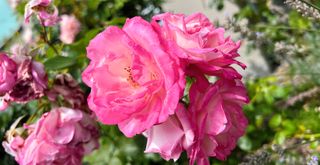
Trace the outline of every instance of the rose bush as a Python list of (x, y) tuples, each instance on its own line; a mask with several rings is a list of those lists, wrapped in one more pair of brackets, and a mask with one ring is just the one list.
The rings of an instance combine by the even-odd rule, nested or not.
[[(238, 139), (242, 136), (248, 123), (242, 112), (243, 105), (248, 102), (245, 89), (241, 81), (241, 75), (233, 68), (232, 64), (237, 64), (245, 68), (245, 65), (236, 60), (240, 43), (224, 37), (224, 29), (215, 27), (205, 15), (198, 13), (187, 16), (180, 14), (165, 13), (156, 15), (149, 22), (138, 16), (127, 19), (121, 19), (100, 21), (99, 14), (84, 20), (80, 11), (84, 10), (90, 15), (94, 9), (107, 8), (112, 4), (98, 1), (90, 6), (82, 5), (72, 12), (72, 1), (32, 0), (25, 5), (25, 22), (29, 24), (32, 14), (39, 19), (32, 25), (23, 25), (22, 38), (25, 44), (15, 44), (10, 47), (10, 57), (4, 55), (0, 62), (2, 78), (1, 108), (13, 103), (19, 103), (22, 109), (30, 109), (31, 113), (20, 117), (7, 132), (3, 144), (5, 151), (13, 156), (18, 163), (23, 165), (36, 164), (82, 164), (83, 157), (99, 147), (98, 139), (100, 134), (95, 119), (106, 125), (117, 125), (121, 132), (127, 137), (143, 134), (147, 139), (146, 153), (158, 153), (166, 160), (178, 160), (182, 152), (186, 151), (190, 164), (209, 164), (209, 157), (225, 160), (234, 148)], [(101, 125), (102, 135), (114, 143), (118, 143), (119, 137), (113, 137), (115, 127), (110, 126), (110, 131), (105, 131), (106, 126)], [(110, 144), (111, 159), (118, 154)], [(208, 82), (208, 76), (215, 76), (215, 81)], [(40, 31), (33, 33), (30, 29), (40, 27)], [(126, 153), (133, 153), (134, 149), (126, 149)], [(115, 22), (123, 27), (110, 26)], [(99, 152), (103, 152), (107, 148), (104, 146)], [(23, 127), (17, 127), (21, 121)], [(59, 5), (64, 6), (60, 11)], [(81, 83), (81, 79), (88, 87)], [(104, 138), (100, 142), (107, 142)], [(93, 27), (97, 28), (89, 31)]]

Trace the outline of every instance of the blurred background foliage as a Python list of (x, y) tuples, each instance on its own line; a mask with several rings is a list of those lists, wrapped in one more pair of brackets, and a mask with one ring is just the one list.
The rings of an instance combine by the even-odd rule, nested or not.
[[(312, 156), (320, 156), (320, 104), (319, 100), (320, 96), (320, 29), (319, 20), (303, 16), (298, 12), (284, 4), (284, 0), (229, 0), (241, 9), (233, 16), (229, 20), (225, 27), (230, 30), (241, 35), (243, 39), (247, 40), (251, 49), (259, 49), (266, 60), (272, 73), (263, 77), (245, 77), (244, 81), (247, 86), (251, 102), (244, 110), (249, 121), (246, 135), (239, 140), (238, 146), (227, 160), (222, 162), (211, 158), (212, 164), (280, 164), (305, 164), (310, 161)], [(86, 0), (82, 1), (72, 0), (54, 0), (61, 14), (74, 14), (81, 22), (81, 31), (74, 43), (69, 45), (62, 44), (58, 39), (59, 31), (58, 27), (43, 29), (37, 24), (33, 24), (33, 38), (37, 41), (37, 45), (28, 45), (34, 48), (27, 51), (35, 55), (36, 59), (44, 63), (49, 77), (49, 86), (57, 73), (71, 73), (76, 80), (81, 83), (81, 72), (88, 64), (85, 48), (90, 40), (107, 26), (112, 25), (122, 26), (126, 18), (138, 15), (148, 19), (153, 15), (162, 12), (161, 4), (164, 0)], [(115, 126), (101, 126), (101, 148), (85, 158), (84, 165), (103, 165), (108, 164), (112, 165), (183, 164), (187, 164), (187, 159), (185, 154), (176, 162), (171, 161), (167, 162), (162, 159), (156, 154), (143, 154), (146, 142), (145, 138), (140, 136), (130, 139), (124, 137)], [(6, 111), (0, 113), (0, 137), (4, 137), (4, 133), (18, 117), (24, 115), (28, 116), (37, 115), (37, 109), (41, 108), (45, 111), (50, 108), (47, 98), (42, 98), (41, 106), (39, 102), (31, 102), (25, 105), (15, 105)], [(10, 52), (10, 47), (15, 43), (22, 43), (23, 25), (19, 30), (5, 42), (0, 51)], [(0, 164), (15, 164), (13, 158), (5, 153), (1, 146), (0, 151)], [(223, 10), (226, 1), (221, 0), (211, 0), (209, 6), (213, 10)], [(25, 0), (17, 6), (16, 11), (21, 21), (24, 11), (24, 6), (27, 1)], [(49, 42), (45, 42), (41, 37), (45, 32), (49, 34)], [(309, 2), (320, 7), (320, 2), (316, 0), (310, 0)], [(88, 94), (90, 90), (82, 84), (81, 85)]]

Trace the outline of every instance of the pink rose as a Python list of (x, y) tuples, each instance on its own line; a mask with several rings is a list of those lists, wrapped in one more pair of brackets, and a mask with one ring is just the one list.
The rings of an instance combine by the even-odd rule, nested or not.
[(208, 157), (215, 157), (221, 160), (225, 160), (226, 158), (236, 146), (237, 141), (245, 132), (248, 121), (242, 111), (243, 105), (249, 101), (244, 85), (242, 84), (240, 80), (233, 80), (221, 79), (212, 85), (203, 77), (199, 76), (196, 81), (191, 87), (190, 92), (190, 102), (189, 109), (195, 121), (195, 143), (187, 150), (190, 160), (190, 164), (194, 164), (194, 160), (200, 165), (209, 165)]
[(177, 160), (180, 156), (181, 152), (187, 149), (193, 144), (194, 140), (194, 134), (190, 120), (191, 118), (190, 114), (185, 109), (181, 103), (177, 108), (176, 114), (171, 116), (163, 123), (154, 126), (145, 132), (144, 134), (148, 139), (148, 140), (145, 152), (150, 153), (159, 153), (163, 158), (167, 160), (172, 159)]
[(69, 44), (73, 43), (76, 36), (80, 31), (80, 23), (75, 16), (71, 15), (73, 16), (66, 15), (62, 15), (61, 17), (62, 21), (60, 23), (60, 39), (63, 43), (68, 44)]
[(192, 165), (196, 161), (198, 165), (209, 165), (209, 161), (208, 157), (215, 157), (221, 160), (225, 160), (230, 153), (235, 148), (237, 140), (244, 134), (248, 122), (242, 111), (243, 105), (249, 101), (244, 87), (240, 80), (232, 80), (222, 79), (211, 85), (204, 76), (196, 76), (197, 80), (191, 87), (190, 92), (190, 104), (187, 111), (181, 104), (176, 113), (176, 114), (169, 117), (168, 120), (163, 123), (154, 126), (145, 132), (145, 135), (148, 139), (146, 150), (145, 152), (153, 152), (158, 153), (166, 160), (172, 159), (177, 160), (183, 150), (186, 150), (191, 163)]
[(94, 38), (87, 47), (88, 57), (91, 61), (90, 64), (82, 74), (83, 81), (92, 89), (88, 100), (89, 108), (94, 111), (102, 123), (106, 124), (117, 124), (122, 132), (129, 137), (139, 134), (152, 127), (153, 125), (164, 122), (170, 115), (175, 113), (179, 100), (184, 88), (184, 76), (178, 61), (175, 57), (168, 54), (163, 40), (148, 22), (139, 17), (135, 17), (127, 20), (122, 30), (117, 27), (111, 26)]
[(81, 164), (81, 161), (84, 155), (91, 153), (93, 150), (98, 148), (99, 144), (98, 140), (99, 134), (97, 126), (93, 118), (87, 114), (79, 110), (77, 110), (62, 107), (51, 110), (50, 112), (46, 113), (34, 124), (26, 127), (29, 131), (28, 137), (23, 141), (18, 141), (18, 150), (12, 143), (10, 148), (16, 149), (16, 153), (18, 153), (15, 157), (17, 161), (20, 165), (47, 164), (76, 165)]
[(17, 77), (17, 67), (16, 63), (5, 54), (4, 53), (0, 53), (0, 96), (5, 94), (7, 92), (12, 89), (15, 84)]
[(16, 55), (12, 57), (18, 66), (17, 75), (17, 79), (12, 89), (6, 94), (5, 99), (6, 101), (11, 102), (13, 101), (19, 103), (25, 103), (31, 100), (39, 98), (43, 96), (44, 92), (44, 91), (47, 87), (47, 78), (45, 70), (43, 64), (35, 61), (31, 59), (31, 57), (20, 55)]
[[(195, 65), (201, 69), (204, 73), (232, 79), (237, 78), (241, 78), (241, 75), (229, 65), (233, 64), (237, 64), (244, 68), (246, 66), (233, 59), (239, 56), (237, 52), (240, 46), (240, 42), (235, 43), (229, 38), (224, 38), (224, 28), (215, 28), (206, 16), (200, 13), (196, 13), (189, 16), (186, 16), (182, 14), (178, 14), (164, 13), (153, 17), (154, 22), (160, 20), (162, 26), (158, 27), (170, 44), (170, 50), (181, 58), (185, 59), (186, 63)], [(155, 26), (159, 26), (156, 23)]]
[(54, 6), (52, 4), (52, 0), (32, 0), (28, 2), (25, 7), (25, 12), (24, 16), (25, 20), (25, 23), (29, 23), (31, 17), (33, 13), (36, 13), (37, 16), (43, 26), (53, 26), (59, 22), (60, 20), (60, 18), (58, 16), (58, 9)]

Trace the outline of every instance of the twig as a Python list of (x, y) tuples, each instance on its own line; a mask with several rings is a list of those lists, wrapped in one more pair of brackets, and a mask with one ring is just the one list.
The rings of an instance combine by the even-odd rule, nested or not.
[(48, 46), (52, 48), (57, 55), (59, 55), (58, 51), (57, 50), (54, 46), (55, 45), (51, 45), (53, 44), (49, 41), (48, 36), (48, 34), (46, 28), (43, 23), (44, 22), (40, 21), (43, 28), (43, 34), (42, 35), (44, 42), (48, 44)]
[(320, 87), (315, 87), (311, 89), (304, 92), (300, 93), (297, 95), (290, 98), (284, 103), (284, 107), (286, 108), (292, 106), (298, 102), (301, 101), (305, 100), (306, 98), (310, 98), (314, 96), (319, 93), (320, 93)]

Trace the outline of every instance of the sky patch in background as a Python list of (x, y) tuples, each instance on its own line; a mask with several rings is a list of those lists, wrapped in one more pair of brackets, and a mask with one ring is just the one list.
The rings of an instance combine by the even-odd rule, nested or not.
[(18, 24), (16, 16), (15, 16), (13, 11), (9, 5), (7, 0), (0, 0), (0, 48), (5, 40), (5, 39), (10, 37), (17, 29), (18, 28)]

